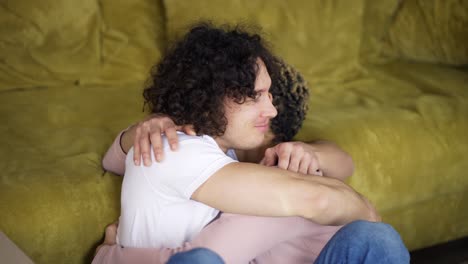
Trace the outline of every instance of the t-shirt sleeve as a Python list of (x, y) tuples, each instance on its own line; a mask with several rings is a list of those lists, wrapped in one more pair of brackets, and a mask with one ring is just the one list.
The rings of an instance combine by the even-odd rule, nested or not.
[(213, 141), (203, 137), (194, 137), (191, 139), (179, 142), (180, 148), (176, 151), (170, 151), (167, 145), (164, 150), (165, 155), (163, 162), (154, 162), (154, 153), (152, 153), (153, 164), (149, 167), (143, 167), (143, 171), (147, 180), (152, 186), (152, 187), (169, 196), (176, 196), (187, 199), (190, 199), (193, 193), (211, 176), (227, 164), (237, 161), (225, 154)]

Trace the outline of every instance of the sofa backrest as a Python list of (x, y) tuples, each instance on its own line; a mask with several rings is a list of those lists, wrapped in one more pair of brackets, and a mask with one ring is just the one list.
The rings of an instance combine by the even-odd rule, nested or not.
[(311, 83), (342, 82), (363, 74), (361, 62), (384, 63), (394, 60), (407, 60), (458, 65), (468, 65), (468, 17), (468, 1), (458, 0), (311, 0), (307, 1), (299, 0), (239, 0), (235, 1), (201, 0), (194, 1), (180, 0), (85, 0), (81, 1), (67, 0), (60, 1), (6, 0), (0, 4), (0, 84), (0, 90), (67, 84), (110, 84), (145, 81), (152, 65), (158, 61), (168, 43), (180, 36), (189, 25), (201, 20), (210, 20), (216, 24), (229, 23), (243, 23), (261, 26), (276, 53), (298, 69)]
[(361, 29), (361, 19), (365, 0), (346, 0), (328, 1), (312, 0), (308, 1), (294, 0), (289, 1), (277, 0), (258, 0), (254, 1), (246, 0), (231, 1), (201, 0), (188, 3), (184, 0), (164, 0), (166, 14), (168, 39), (171, 41), (181, 36), (188, 26), (200, 20), (211, 20), (214, 24), (235, 23), (242, 23), (258, 25), (262, 27), (266, 37), (271, 43), (275, 53), (300, 70), (302, 74), (313, 77), (308, 79), (319, 82), (323, 80), (344, 80), (350, 75), (355, 74), (359, 52)]
[(468, 1), (460, 0), (382, 0), (378, 1), (366, 0), (363, 22), (363, 42), (361, 46), (361, 57), (367, 62), (379, 64), (397, 60), (458, 66), (468, 65), (468, 18)]
[(85, 0), (81, 1), (67, 0), (59, 1), (49, 0), (41, 1), (21, 0), (3, 1), (0, 5), (0, 62), (0, 90), (75, 83), (113, 83), (132, 82), (146, 79), (149, 67), (159, 58), (165, 44), (164, 19), (161, 2), (145, 0), (126, 1), (122, 0)]

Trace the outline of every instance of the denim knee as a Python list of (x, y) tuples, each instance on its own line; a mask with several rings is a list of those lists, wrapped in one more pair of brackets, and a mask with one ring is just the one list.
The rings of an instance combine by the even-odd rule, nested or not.
[(371, 243), (377, 242), (390, 243), (393, 241), (400, 242), (401, 238), (397, 231), (390, 225), (385, 223), (379, 222), (370, 222), (362, 220), (357, 220), (343, 227), (343, 232), (351, 233), (356, 236), (363, 238), (362, 242), (373, 242)]
[(359, 220), (344, 226), (342, 231), (351, 234), (356, 237), (355, 243), (359, 243), (363, 246), (366, 246), (369, 250), (377, 252), (379, 255), (392, 257), (399, 256), (400, 260), (407, 259), (406, 263), (409, 263), (409, 253), (399, 234), (391, 225), (380, 222), (371, 222)]
[(183, 252), (178, 253), (171, 257), (167, 263), (168, 264), (224, 264), (224, 262), (220, 256), (214, 252), (208, 249), (204, 248), (196, 248), (189, 251)]
[(390, 225), (383, 223), (376, 223), (364, 221), (355, 221), (344, 226), (333, 236), (321, 252), (315, 262), (317, 264), (345, 263), (350, 264), (404, 264), (409, 263), (409, 253), (399, 235)]

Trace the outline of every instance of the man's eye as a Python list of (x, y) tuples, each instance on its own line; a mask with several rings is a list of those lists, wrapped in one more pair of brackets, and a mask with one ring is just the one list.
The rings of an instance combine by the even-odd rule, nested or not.
[(262, 94), (260, 91), (258, 94), (257, 92), (254, 98), (254, 102), (255, 101), (261, 100), (260, 99), (262, 95)]

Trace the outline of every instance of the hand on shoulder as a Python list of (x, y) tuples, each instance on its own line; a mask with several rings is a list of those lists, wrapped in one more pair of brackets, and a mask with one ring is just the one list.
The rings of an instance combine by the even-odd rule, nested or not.
[(172, 150), (176, 150), (178, 147), (179, 139), (178, 141), (177, 131), (183, 132), (189, 135), (196, 135), (192, 125), (188, 125), (180, 126), (176, 125), (170, 117), (166, 115), (156, 114), (151, 114), (142, 121), (129, 128), (124, 134), (121, 140), (121, 147), (127, 152), (133, 145), (134, 149), (134, 161), (135, 165), (140, 165), (141, 161), (143, 160), (145, 166), (151, 166), (151, 145), (155, 154), (156, 161), (160, 161), (164, 158), (162, 135), (166, 135)]

